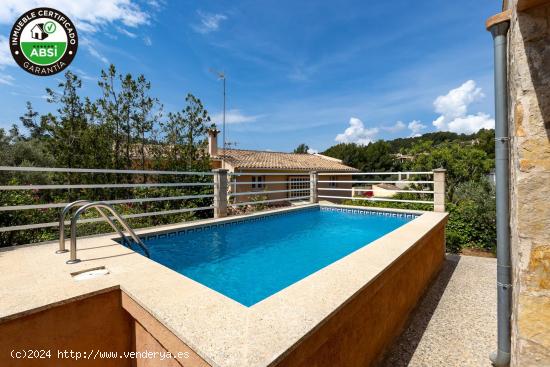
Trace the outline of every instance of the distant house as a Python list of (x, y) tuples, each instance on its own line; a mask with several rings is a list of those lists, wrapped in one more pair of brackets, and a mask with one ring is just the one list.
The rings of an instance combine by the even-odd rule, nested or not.
[[(237, 149), (218, 149), (217, 142), (218, 130), (209, 130), (209, 152), (212, 162), (212, 168), (225, 168), (231, 173), (251, 173), (234, 177), (229, 185), (230, 193), (256, 192), (260, 193), (265, 192), (266, 199), (279, 199), (303, 197), (309, 195), (310, 172), (330, 172), (337, 173), (359, 171), (344, 164), (341, 160), (319, 154), (303, 154)], [(352, 191), (330, 190), (346, 188), (351, 189), (352, 175), (322, 175), (318, 180), (331, 182), (319, 183), (317, 187), (328, 190), (320, 190), (320, 195), (346, 197), (350, 197)], [(254, 195), (237, 195), (231, 202), (246, 202), (251, 200)], [(278, 191), (280, 190), (296, 190), (289, 192), (268, 193), (270, 191)], [(239, 184), (239, 182), (249, 182), (249, 184)], [(331, 201), (338, 201), (338, 199), (327, 199)]]
[(383, 183), (380, 184), (372, 185), (373, 195), (374, 197), (385, 198), (390, 198), (394, 196), (399, 192), (400, 188), (393, 184)]
[(48, 35), (44, 30), (44, 24), (42, 23), (37, 23), (31, 30), (31, 36), (33, 39), (42, 40), (43, 40), (48, 37)]
[(390, 198), (396, 195), (402, 188), (399, 187), (393, 184), (383, 183), (379, 183), (381, 184), (377, 184), (362, 186), (357, 186), (353, 187), (352, 195), (355, 197), (356, 196), (372, 197), (379, 198)]
[(402, 163), (407, 161), (411, 161), (414, 160), (414, 156), (412, 155), (407, 155), (399, 153), (395, 154), (393, 154), (394, 159)]

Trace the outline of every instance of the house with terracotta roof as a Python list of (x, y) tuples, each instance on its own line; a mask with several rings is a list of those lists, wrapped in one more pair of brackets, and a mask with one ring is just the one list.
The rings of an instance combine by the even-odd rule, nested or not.
[[(359, 172), (354, 168), (343, 164), (341, 160), (319, 154), (304, 154), (238, 149), (219, 149), (217, 140), (218, 130), (209, 129), (208, 149), (213, 169), (220, 168), (227, 169), (229, 173), (240, 173), (241, 175), (231, 177), (229, 188), (231, 194), (249, 192), (257, 192), (257, 195), (234, 195), (232, 202), (246, 202), (252, 200), (256, 197), (262, 196), (266, 199), (284, 199), (295, 200), (309, 195), (310, 173), (315, 172), (332, 172), (336, 173), (349, 172)], [(323, 195), (349, 197), (349, 191), (343, 191), (337, 189), (351, 189), (352, 175), (337, 175), (333, 176), (323, 176), (322, 181), (331, 181), (318, 183), (319, 190), (324, 188)], [(289, 192), (274, 192), (272, 191), (293, 190)]]

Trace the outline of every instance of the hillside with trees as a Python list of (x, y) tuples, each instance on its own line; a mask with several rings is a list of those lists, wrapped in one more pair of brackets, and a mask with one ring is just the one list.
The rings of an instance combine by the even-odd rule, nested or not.
[[(476, 133), (470, 135), (447, 132), (428, 133), (418, 137), (403, 138), (387, 141), (380, 140), (363, 146), (350, 143), (338, 144), (326, 150), (323, 154), (340, 159), (346, 164), (365, 172), (400, 171), (430, 171), (437, 168), (446, 168), (446, 208), (450, 215), (447, 230), (447, 246), (450, 251), (457, 252), (464, 248), (473, 248), (495, 252), (496, 233), (495, 220), (496, 216), (494, 184), (491, 177), (494, 167), (494, 130), (482, 129)], [(430, 210), (430, 205), (401, 203), (371, 202), (352, 200), (348, 204), (358, 205), (420, 209)], [(421, 194), (400, 193), (395, 198), (408, 199), (430, 199)]]

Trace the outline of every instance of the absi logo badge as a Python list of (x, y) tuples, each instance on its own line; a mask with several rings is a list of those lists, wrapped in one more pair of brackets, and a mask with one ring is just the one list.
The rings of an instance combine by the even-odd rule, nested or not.
[(67, 67), (75, 57), (78, 46), (78, 38), (76, 30), (71, 20), (64, 14), (54, 9), (48, 8), (37, 8), (29, 11), (18, 18), (13, 27), (10, 36), (10, 47), (12, 55), (18, 65), (31, 74), (42, 76), (48, 76), (58, 73)]

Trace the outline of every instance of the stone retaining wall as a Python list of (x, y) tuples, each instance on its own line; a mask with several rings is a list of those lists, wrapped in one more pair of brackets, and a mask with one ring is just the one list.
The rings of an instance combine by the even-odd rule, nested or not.
[[(513, 10), (509, 35), (509, 104), (511, 147), (511, 224), (513, 276), (512, 366), (550, 366), (550, 360), (550, 3), (521, 12)], [(517, 0), (510, 2), (511, 9), (516, 9)]]

